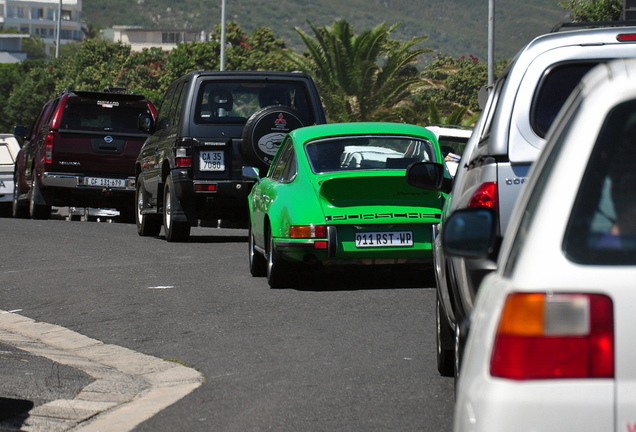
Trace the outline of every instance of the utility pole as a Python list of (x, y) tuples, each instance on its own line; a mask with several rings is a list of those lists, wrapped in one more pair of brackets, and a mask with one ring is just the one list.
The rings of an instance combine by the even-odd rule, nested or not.
[(225, 19), (226, 11), (226, 0), (222, 0), (221, 15), (221, 32), (220, 63), (220, 71), (225, 71), (225, 56), (226, 34), (226, 17)]
[(495, 5), (494, 0), (488, 0), (489, 4), (488, 29), (488, 83), (489, 89), (494, 83), (494, 43), (495, 39), (494, 35), (495, 19)]
[(61, 26), (62, 4), (63, 0), (59, 0), (58, 14), (57, 21), (56, 39), (55, 54), (55, 58), (59, 58), (60, 46), (60, 40)]

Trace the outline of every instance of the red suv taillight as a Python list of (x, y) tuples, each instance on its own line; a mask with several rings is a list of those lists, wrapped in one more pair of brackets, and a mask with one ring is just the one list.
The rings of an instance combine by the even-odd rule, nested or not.
[(53, 162), (53, 155), (54, 135), (50, 134), (46, 136), (44, 146), (44, 163), (45, 163), (49, 164)]
[(496, 182), (488, 182), (480, 185), (471, 197), (468, 203), (468, 208), (490, 208), (497, 209), (498, 199), (498, 191)]
[(512, 293), (507, 297), (497, 330), (490, 362), (490, 374), (495, 377), (521, 380), (580, 378), (612, 378), (614, 374), (614, 339), (612, 299), (602, 294), (557, 294), (535, 293)]

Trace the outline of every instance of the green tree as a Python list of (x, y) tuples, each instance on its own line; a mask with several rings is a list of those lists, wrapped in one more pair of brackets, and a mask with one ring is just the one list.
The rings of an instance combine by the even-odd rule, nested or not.
[[(283, 54), (285, 47), (283, 39), (276, 39), (271, 29), (264, 27), (257, 28), (249, 35), (245, 34), (236, 21), (227, 21), (226, 26), (226, 45), (225, 53), (226, 57), (225, 70), (290, 70), (294, 69), (294, 63), (288, 60)], [(182, 43), (170, 52), (164, 74), (161, 78), (161, 86), (165, 89), (170, 82), (187, 73), (198, 69), (215, 70), (220, 70), (220, 39), (221, 27), (217, 25), (211, 41)]]
[(58, 90), (66, 87), (76, 89), (99, 91), (115, 84), (116, 80), (131, 54), (130, 46), (119, 42), (115, 43), (97, 39), (91, 39), (83, 42), (80, 48), (73, 57), (64, 57), (60, 64), (64, 71), (64, 77), (60, 82)]
[(3, 107), (1, 116), (3, 125), (8, 125), (11, 131), (15, 125), (31, 127), (43, 105), (49, 100), (60, 90), (59, 86), (63, 73), (56, 61), (48, 62), (40, 60), (37, 61), (24, 61), (21, 67), (19, 80), (14, 85), (10, 95)]
[(127, 88), (129, 92), (142, 94), (154, 102), (159, 103), (163, 95), (163, 89), (161, 88), (160, 79), (164, 72), (164, 66), (168, 58), (168, 54), (159, 48), (154, 47), (138, 52), (131, 53), (115, 78), (113, 84)]
[(27, 53), (27, 58), (32, 60), (43, 59), (47, 58), (46, 57), (45, 41), (39, 36), (35, 35), (31, 35), (30, 37), (22, 40), (22, 47), (23, 51)]
[(5, 63), (0, 65), (0, 100), (5, 101), (0, 108), (0, 131), (11, 134), (15, 125), (13, 122), (5, 113), (7, 102), (14, 88), (21, 81), (24, 71), (23, 63)]
[(400, 42), (389, 39), (390, 34), (399, 24), (389, 26), (382, 24), (359, 35), (354, 34), (351, 24), (342, 20), (334, 23), (333, 27), (316, 28), (310, 23), (314, 38), (297, 28), (296, 28), (309, 52), (300, 55), (292, 51), (286, 51), (289, 58), (295, 62), (299, 68), (313, 75), (319, 88), (330, 121), (359, 121), (388, 119), (394, 116), (392, 112), (402, 101), (406, 99), (420, 82), (419, 74), (415, 66), (420, 56), (430, 50), (413, 48), (428, 38), (424, 35), (405, 42)]
[(571, 11), (571, 18), (573, 22), (590, 22), (617, 21), (621, 19), (623, 4), (623, 0), (562, 0), (559, 4), (560, 7)]

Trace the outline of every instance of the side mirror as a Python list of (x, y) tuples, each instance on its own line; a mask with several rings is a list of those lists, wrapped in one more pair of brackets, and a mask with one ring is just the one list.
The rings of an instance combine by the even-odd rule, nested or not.
[(441, 242), (443, 249), (448, 255), (469, 258), (485, 258), (491, 255), (495, 249), (497, 241), (497, 234), (496, 217), (493, 210), (481, 208), (477, 209), (458, 209), (448, 217), (441, 228)]
[(429, 189), (441, 191), (446, 193), (450, 192), (452, 185), (452, 179), (443, 177), (445, 170), (442, 164), (431, 162), (418, 162), (409, 166), (406, 173), (407, 182), (413, 186), (424, 189)]
[(140, 130), (149, 134), (151, 134), (154, 132), (154, 128), (155, 126), (154, 121), (151, 115), (145, 114), (140, 114), (138, 118), (138, 123), (137, 125)]
[(260, 173), (258, 168), (250, 166), (243, 166), (242, 173), (242, 175), (244, 179), (253, 180), (260, 180)]

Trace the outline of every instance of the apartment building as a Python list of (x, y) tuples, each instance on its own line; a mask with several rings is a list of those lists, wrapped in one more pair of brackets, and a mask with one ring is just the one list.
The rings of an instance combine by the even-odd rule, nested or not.
[(81, 41), (83, 37), (81, 20), (82, 0), (0, 0), (0, 27), (5, 28), (15, 28), (27, 33), (40, 36), (44, 40), (48, 55), (54, 55), (56, 41), (58, 37), (58, 22), (60, 27), (59, 36), (60, 44), (77, 41)]

